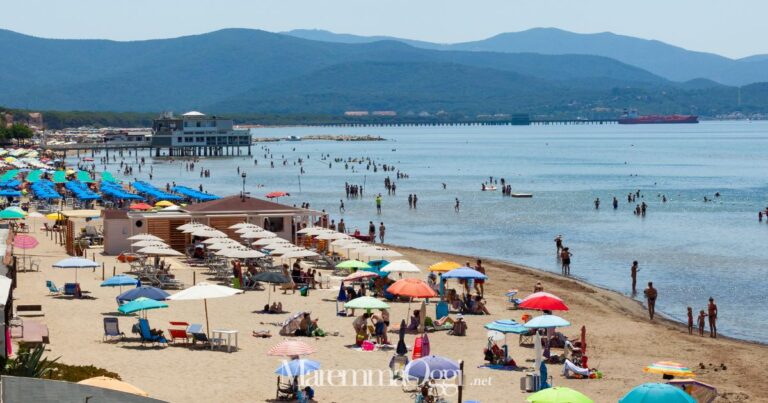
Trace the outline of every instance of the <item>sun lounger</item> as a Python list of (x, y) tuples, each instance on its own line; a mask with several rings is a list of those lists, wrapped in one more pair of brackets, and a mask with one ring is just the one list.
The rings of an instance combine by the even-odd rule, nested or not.
[(190, 325), (186, 322), (182, 322), (172, 321), (170, 323), (171, 326), (185, 326), (182, 328), (170, 328), (168, 329), (170, 341), (174, 344), (176, 339), (180, 339), (184, 340), (185, 345), (189, 340), (189, 335), (187, 332), (187, 327)]
[(105, 317), (103, 320), (104, 327), (104, 331), (103, 342), (111, 338), (118, 337), (122, 340), (126, 335), (120, 331), (118, 318), (114, 317)]
[(62, 293), (62, 290), (57, 287), (52, 281), (48, 280), (46, 280), (46, 287), (48, 288), (50, 295), (58, 295)]
[(206, 333), (202, 329), (202, 324), (191, 324), (187, 329), (187, 333), (192, 337), (193, 343), (201, 342), (203, 346), (209, 346), (212, 350), (215, 344), (220, 344), (224, 339), (209, 339)]
[(167, 339), (163, 336), (158, 334), (152, 334), (151, 329), (147, 320), (145, 319), (139, 319), (139, 328), (142, 345), (146, 342), (155, 343), (168, 343)]

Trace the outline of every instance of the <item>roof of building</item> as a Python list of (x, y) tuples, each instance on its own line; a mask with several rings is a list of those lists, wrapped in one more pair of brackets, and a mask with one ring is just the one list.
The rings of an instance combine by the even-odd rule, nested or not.
[(305, 212), (306, 210), (247, 196), (243, 198), (239, 195), (231, 195), (233, 196), (224, 197), (220, 199), (207, 202), (193, 204), (186, 207), (185, 210), (191, 213), (252, 212), (259, 212), (263, 211), (276, 212)]
[(105, 403), (161, 403), (165, 401), (102, 388), (61, 381), (23, 377), (2, 376), (1, 388), (2, 394), (0, 398), (0, 402), (20, 402), (24, 401), (41, 403), (70, 402), (82, 402), (87, 401)]

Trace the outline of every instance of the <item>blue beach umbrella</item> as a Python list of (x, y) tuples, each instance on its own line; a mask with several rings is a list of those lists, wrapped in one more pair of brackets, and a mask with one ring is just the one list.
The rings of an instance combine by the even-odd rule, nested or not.
[(160, 301), (156, 301), (151, 299), (142, 297), (127, 303), (119, 307), (118, 310), (120, 313), (127, 314), (140, 311), (145, 311), (153, 309), (167, 308), (169, 306), (165, 303)]
[(307, 359), (296, 359), (289, 361), (283, 361), (283, 364), (275, 370), (275, 373), (282, 376), (292, 377), (305, 375), (320, 369), (320, 363)]
[(70, 257), (57, 262), (52, 265), (53, 268), (68, 269), (75, 269), (75, 282), (77, 282), (77, 269), (84, 268), (96, 268), (100, 266), (99, 264), (91, 260), (79, 257)]
[(484, 325), (485, 328), (489, 330), (497, 331), (504, 334), (511, 333), (518, 334), (522, 334), (526, 333), (530, 330), (521, 324), (513, 320), (506, 319), (502, 319)]
[(152, 299), (157, 301), (161, 301), (166, 299), (171, 295), (165, 291), (161, 289), (149, 286), (141, 286), (124, 292), (117, 296), (117, 299), (119, 303), (135, 300), (139, 298), (147, 298)]
[(135, 278), (130, 276), (124, 275), (117, 275), (108, 279), (101, 283), (101, 287), (113, 287), (132, 286), (136, 286), (139, 281)]
[(452, 279), (450, 278), (459, 279), (476, 279), (483, 280), (488, 279), (486, 275), (478, 271), (468, 267), (462, 267), (447, 272), (442, 274), (442, 279)]
[(524, 327), (529, 328), (547, 328), (566, 327), (571, 325), (571, 323), (564, 319), (558, 316), (554, 315), (542, 315), (532, 319), (523, 325)]
[(387, 272), (383, 272), (380, 270), (390, 263), (389, 261), (385, 260), (372, 260), (366, 263), (371, 267), (366, 269), (362, 269), (362, 271), (372, 272), (376, 274), (380, 277), (386, 277), (390, 274)]
[(450, 379), (460, 374), (460, 368), (458, 363), (448, 358), (433, 355), (417, 359), (409, 363), (404, 370), (404, 376), (420, 380), (437, 379)]
[(653, 403), (657, 402), (672, 403), (696, 403), (696, 399), (684, 392), (681, 388), (667, 384), (655, 383), (645, 383), (634, 388), (623, 397), (619, 399), (619, 403)]

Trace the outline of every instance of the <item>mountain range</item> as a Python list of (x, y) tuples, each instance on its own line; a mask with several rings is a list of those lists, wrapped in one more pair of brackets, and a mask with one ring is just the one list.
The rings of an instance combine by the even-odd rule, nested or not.
[(346, 34), (338, 34), (322, 30), (296, 30), (285, 32), (285, 34), (306, 39), (329, 42), (344, 43), (368, 43), (385, 40), (398, 41), (422, 49), (516, 53), (535, 53), (553, 55), (575, 54), (605, 56), (644, 69), (652, 73), (673, 81), (686, 81), (703, 78), (727, 85), (743, 85), (759, 82), (768, 81), (768, 55), (757, 55), (739, 59), (732, 59), (712, 53), (696, 52), (655, 40), (648, 40), (606, 32), (602, 33), (586, 34), (575, 33), (553, 28), (536, 28), (519, 32), (503, 33), (483, 40), (451, 44), (442, 44), (384, 36), (361, 36)]
[[(338, 35), (320, 31), (305, 31), (282, 34), (250, 29), (227, 29), (204, 34), (167, 39), (125, 42), (102, 40), (67, 40), (38, 38), (0, 29), (0, 54), (6, 55), (6, 63), (0, 63), (0, 105), (27, 109), (154, 112), (158, 111), (198, 109), (214, 113), (311, 114), (339, 115), (348, 110), (394, 110), (401, 114), (444, 111), (471, 117), (477, 114), (525, 112), (552, 116), (615, 116), (625, 108), (635, 108), (645, 113), (697, 113), (708, 116), (739, 110), (750, 112), (768, 112), (768, 88), (761, 84), (746, 85), (739, 89), (702, 76), (682, 82), (605, 55), (500, 51), (489, 42), (482, 45), (431, 45), (419, 42)], [(756, 56), (749, 63), (761, 64), (768, 61)]]

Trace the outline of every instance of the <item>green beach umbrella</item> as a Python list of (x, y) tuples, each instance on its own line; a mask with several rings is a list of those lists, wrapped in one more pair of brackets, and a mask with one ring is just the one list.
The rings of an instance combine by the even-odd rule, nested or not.
[(575, 390), (565, 387), (551, 387), (532, 394), (526, 400), (532, 403), (593, 403), (595, 402), (583, 394)]
[(13, 210), (9, 209), (5, 209), (1, 211), (0, 212), (0, 219), (21, 219), (25, 218), (24, 214), (20, 212)]
[(363, 296), (354, 299), (346, 303), (345, 303), (344, 307), (350, 309), (364, 309), (368, 310), (379, 309), (388, 309), (391, 307), (384, 302), (375, 298), (367, 296)]
[(120, 313), (127, 314), (140, 311), (145, 311), (153, 309), (166, 308), (169, 306), (166, 303), (148, 298), (144, 297), (140, 297), (119, 307), (118, 310)]
[(346, 260), (336, 265), (337, 268), (350, 269), (369, 269), (372, 267), (371, 266), (364, 262), (356, 260)]

